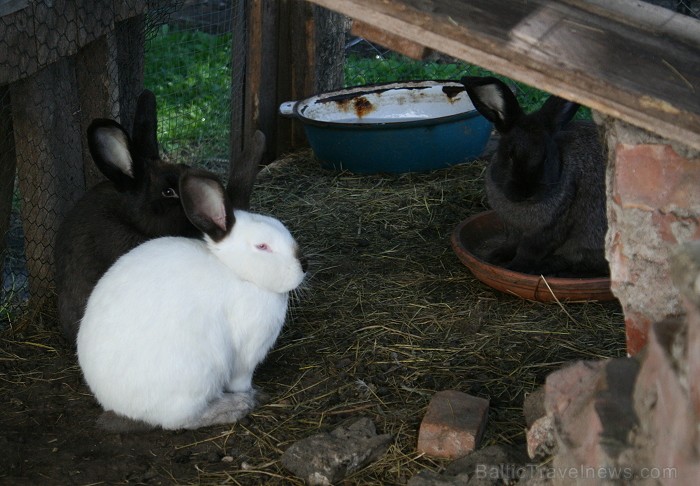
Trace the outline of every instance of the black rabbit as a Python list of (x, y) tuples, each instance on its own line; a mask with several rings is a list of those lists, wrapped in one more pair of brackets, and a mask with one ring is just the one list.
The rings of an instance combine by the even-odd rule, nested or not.
[[(156, 102), (154, 94), (145, 89), (138, 99), (131, 138), (121, 125), (110, 119), (95, 119), (88, 129), (88, 141), (91, 154), (98, 168), (108, 179), (89, 190), (67, 214), (58, 231), (54, 251), (56, 270), (56, 289), (59, 318), (66, 337), (74, 343), (88, 298), (98, 280), (119, 257), (138, 245), (152, 238), (164, 236), (200, 237), (201, 233), (187, 218), (180, 202), (178, 184), (181, 175), (190, 169), (186, 165), (169, 163), (162, 160), (158, 152)], [(266, 138), (257, 131), (253, 142), (239, 162), (232, 167), (227, 190), (235, 204), (247, 207)]]
[(610, 272), (604, 254), (604, 237), (607, 229), (605, 183), (605, 154), (595, 124), (587, 121), (571, 121), (580, 105), (551, 95), (539, 110), (529, 114), (524, 113), (515, 96), (505, 83), (493, 77), (466, 77), (461, 80), (478, 111), (494, 124), (501, 137), (495, 154), (486, 172), (486, 190), (488, 201), (503, 222), (506, 232), (506, 242), (488, 257), (491, 262), (515, 271), (552, 276), (580, 277), (603, 276)]

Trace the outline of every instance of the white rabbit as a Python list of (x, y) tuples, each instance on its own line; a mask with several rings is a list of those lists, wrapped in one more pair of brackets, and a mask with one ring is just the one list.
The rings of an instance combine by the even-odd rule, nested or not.
[(101, 425), (111, 430), (127, 430), (134, 422), (171, 429), (193, 429), (209, 425), (235, 422), (255, 407), (252, 373), (273, 345), (284, 323), (290, 291), (298, 287), (305, 277), (306, 263), (296, 242), (283, 224), (274, 218), (231, 208), (231, 203), (217, 177), (205, 171), (189, 171), (180, 178), (180, 194), (185, 213), (204, 234), (202, 240), (179, 237), (164, 237), (148, 241), (119, 258), (99, 281), (89, 299), (77, 338), (78, 359), (88, 385), (105, 411)]

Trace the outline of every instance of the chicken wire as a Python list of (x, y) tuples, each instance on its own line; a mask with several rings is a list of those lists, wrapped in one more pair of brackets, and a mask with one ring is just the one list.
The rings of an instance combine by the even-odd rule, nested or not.
[[(81, 196), (83, 190), (65, 191), (66, 181), (84, 180), (87, 188), (100, 178), (92, 164), (84, 168), (80, 157), (63, 157), (56, 148), (84, 146), (86, 120), (79, 131), (72, 130), (63, 117), (90, 110), (90, 99), (73, 99), (63, 103), (75, 107), (76, 113), (60, 113), (60, 107), (45, 105), (52, 96), (29, 96), (38, 93), (64, 92), (68, 98), (76, 97), (74, 85), (97, 84), (117, 77), (117, 65), (127, 66), (126, 72), (139, 71), (127, 64), (141, 60), (119, 59), (117, 43), (145, 43), (146, 72), (144, 85), (155, 92), (159, 107), (159, 140), (164, 156), (174, 161), (203, 166), (216, 170), (228, 163), (231, 115), (243, 112), (241, 106), (231, 106), (230, 85), (242, 86), (243, 66), (231, 66), (232, 31), (234, 16), (243, 14), (243, 0), (145, 0), (77, 2), (66, 0), (30, 0), (34, 15), (30, 22), (11, 14), (0, 17), (0, 218), (0, 234), (4, 234), (1, 313), (7, 314), (17, 303), (25, 302), (30, 292), (41, 297), (52, 293), (53, 238), (62, 214)], [(425, 79), (455, 79), (472, 72), (473, 66), (437, 53), (424, 61), (414, 61), (388, 49), (346, 33), (343, 86)], [(115, 36), (109, 55), (118, 61), (111, 64), (105, 75), (98, 61), (76, 76), (72, 62), (51, 64), (52, 60), (71, 55), (71, 36), (84, 40), (95, 38), (114, 28), (109, 19), (145, 3), (146, 8), (145, 22), (137, 32), (127, 30)], [(112, 85), (108, 103), (93, 115), (116, 118), (128, 128), (138, 92), (128, 92), (137, 83), (121, 81)], [(651, 3), (700, 19), (700, 2), (696, 0), (646, 0)], [(211, 86), (212, 73), (216, 73), (215, 93), (205, 112), (191, 100), (205, 96), (201, 91), (203, 85)], [(63, 13), (51, 22), (43, 24), (41, 20), (50, 11)], [(25, 106), (11, 106), (12, 95), (29, 101)], [(32, 93), (23, 92), (26, 77), (32, 78)], [(92, 21), (86, 30), (83, 20), (89, 17)], [(39, 171), (35, 159), (44, 160)], [(52, 140), (46, 141), (41, 134), (50, 134)], [(83, 55), (90, 61), (91, 51)]]
[[(243, 76), (243, 66), (231, 66), (231, 27), (235, 15), (241, 15), (243, 0), (149, 0), (74, 2), (67, 0), (29, 0), (26, 11), (1, 11), (0, 19), (0, 234), (5, 236), (2, 242), (2, 301), (0, 319), (7, 322), (18, 306), (26, 304), (30, 296), (38, 304), (53, 296), (53, 248), (55, 235), (64, 214), (88, 188), (102, 178), (92, 163), (82, 164), (87, 153), (86, 128), (92, 118), (107, 117), (118, 120), (130, 132), (135, 103), (142, 86), (155, 91), (159, 107), (159, 136), (164, 156), (172, 161), (197, 165), (202, 157), (227, 159), (231, 116), (230, 83)], [(197, 96), (197, 86), (176, 85), (169, 80), (158, 80), (159, 58), (174, 50), (180, 55), (177, 65), (169, 65), (169, 71), (187, 80), (193, 71), (219, 70), (223, 85), (217, 87), (216, 103), (211, 103), (207, 117), (215, 117), (222, 126), (213, 134), (205, 128), (211, 120), (196, 115), (191, 104), (179, 104), (185, 93), (189, 99)], [(140, 82), (142, 58), (128, 55), (137, 50), (145, 44), (145, 82)], [(133, 11), (145, 12), (142, 23), (131, 23)], [(107, 48), (100, 51), (92, 40), (107, 38)], [(167, 47), (158, 41), (166, 28), (170, 37)], [(193, 66), (189, 54), (196, 51), (197, 66)], [(91, 93), (100, 93), (100, 100), (90, 98)], [(125, 27), (115, 30), (114, 20)]]
[(700, 18), (700, 3), (696, 0), (644, 0), (645, 2), (655, 4), (673, 11), (696, 18)]
[[(346, 39), (346, 60), (344, 76), (344, 87), (350, 87), (385, 82), (393, 82), (412, 81), (428, 79), (458, 79), (465, 75), (479, 74), (479, 69), (469, 64), (442, 54), (438, 52), (432, 52), (424, 61), (416, 61), (380, 45), (369, 41), (363, 38), (353, 36), (348, 32)], [(644, 1), (700, 20), (700, 0), (644, 0)]]

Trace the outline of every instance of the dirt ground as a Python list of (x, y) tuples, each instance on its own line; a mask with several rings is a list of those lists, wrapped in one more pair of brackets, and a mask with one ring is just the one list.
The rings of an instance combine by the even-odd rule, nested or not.
[(547, 374), (569, 361), (625, 355), (623, 318), (617, 303), (551, 304), (527, 302), (489, 288), (478, 282), (458, 260), (448, 241), (457, 222), (485, 209), (481, 161), (426, 174), (359, 176), (320, 169), (307, 152), (280, 161), (262, 172), (253, 197), (253, 210), (273, 214), (285, 222), (310, 258), (311, 273), (304, 291), (294, 299), (288, 322), (273, 351), (255, 374), (254, 381), (271, 399), (238, 424), (181, 432), (158, 431), (128, 435), (108, 434), (94, 427), (100, 410), (83, 381), (72, 348), (60, 337), (50, 311), (34, 313), (29, 323), (10, 321), (0, 339), (0, 484), (22, 485), (159, 484), (304, 484), (281, 468), (278, 457), (293, 442), (363, 416), (371, 417), (380, 433), (391, 433), (395, 440), (383, 458), (347, 479), (346, 484), (403, 484), (421, 469), (441, 470), (447, 463), (420, 456), (415, 449), (418, 427), (431, 396), (438, 390), (455, 389), (490, 399), (489, 421), (483, 443), (524, 445), (523, 397), (542, 383)]

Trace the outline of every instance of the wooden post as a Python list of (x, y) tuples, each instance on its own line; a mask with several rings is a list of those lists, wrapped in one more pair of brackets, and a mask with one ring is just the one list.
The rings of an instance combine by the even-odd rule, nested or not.
[[(344, 49), (344, 35), (347, 28), (345, 17), (326, 9), (299, 0), (248, 0), (246, 11), (247, 53), (245, 63), (245, 89), (241, 135), (244, 140), (249, 139), (256, 128), (262, 130), (266, 135), (268, 149), (263, 161), (268, 162), (292, 148), (306, 145), (306, 140), (301, 127), (291, 120), (279, 118), (278, 109), (280, 103), (307, 97), (318, 92), (341, 88), (343, 81)], [(237, 130), (232, 128), (232, 141), (236, 144)], [(233, 90), (238, 89), (239, 83), (234, 83)], [(234, 42), (238, 42), (234, 29)]]
[(276, 81), (278, 56), (278, 27), (280, 12), (280, 1), (250, 0), (248, 4), (247, 16), (248, 22), (248, 38), (245, 80), (244, 122), (242, 135), (245, 140), (250, 140), (255, 130), (260, 129), (266, 135), (268, 149), (263, 159), (263, 163), (269, 162), (276, 154), (274, 148), (277, 144), (277, 131), (276, 127), (277, 113), (277, 85)]
[(113, 102), (118, 102), (118, 114), (120, 123), (131, 134), (133, 119), (138, 98), (144, 87), (145, 41), (145, 15), (141, 14), (116, 23), (115, 27), (116, 49), (116, 62), (107, 67), (108, 71), (112, 72), (116, 70), (118, 74), (118, 97), (112, 97)]
[(239, 157), (243, 149), (244, 141), (243, 137), (244, 131), (245, 82), (247, 49), (246, 0), (234, 0), (233, 5), (231, 33), (232, 31), (231, 62), (231, 117), (230, 140), (230, 160), (233, 164)]
[[(80, 137), (82, 141), (86, 141), (87, 128), (94, 118), (118, 118), (117, 94), (118, 90), (114, 57), (115, 43), (113, 34), (108, 34), (82, 48), (75, 57), (76, 75), (80, 108)], [(76, 182), (74, 189), (76, 196), (82, 195), (86, 190), (104, 179), (103, 175), (97, 168), (90, 154), (87, 143), (83, 143), (82, 156), (84, 171), (84, 180)]]
[[(279, 102), (299, 100), (313, 94), (315, 86), (315, 70), (314, 63), (315, 55), (314, 24), (312, 7), (309, 3), (290, 0), (282, 0), (281, 17), (284, 21), (280, 22), (279, 62), (277, 78), (277, 98)], [(302, 127), (298, 122), (288, 119), (278, 119), (278, 138), (276, 148), (278, 154), (284, 153), (294, 147), (303, 146), (305, 138)]]
[(0, 86), (0, 275), (4, 275), (3, 269), (4, 263), (4, 256), (6, 247), (5, 238), (9, 229), (11, 217), (15, 178), (16, 162), (10, 101), (10, 95), (8, 86)]
[[(277, 100), (275, 108), (282, 102), (302, 99), (318, 93), (338, 89), (343, 86), (344, 50), (345, 33), (349, 24), (342, 15), (312, 4), (290, 0), (282, 0), (280, 12), (279, 58), (278, 71)], [(293, 120), (278, 118), (277, 154), (308, 144), (301, 125)]]
[(72, 205), (76, 197), (73, 189), (83, 181), (82, 147), (80, 132), (79, 104), (77, 94), (74, 61), (68, 57), (53, 63), (29, 77), (14, 83), (10, 86), (15, 144), (17, 156), (18, 181), (21, 195), (21, 213), (25, 236), (25, 251), (29, 276), (30, 298), (38, 302), (51, 295), (53, 290), (53, 250), (56, 231), (68, 207)]

